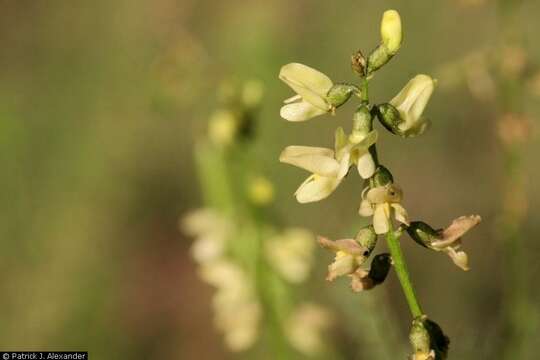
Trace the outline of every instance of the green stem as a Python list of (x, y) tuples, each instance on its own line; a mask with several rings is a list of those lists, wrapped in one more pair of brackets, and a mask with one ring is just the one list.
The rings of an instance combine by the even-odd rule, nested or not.
[(362, 79), (361, 88), (361, 100), (366, 103), (369, 103), (368, 81), (367, 77), (363, 77)]
[(409, 274), (400, 245), (399, 240), (401, 233), (400, 231), (394, 231), (390, 229), (387, 234), (386, 239), (393, 261), (394, 267), (412, 315), (415, 318), (424, 314), (423, 313), (416, 296), (414, 288), (410, 278)]
[[(394, 263), (394, 267), (405, 296), (412, 315), (413, 317), (417, 317), (423, 315), (422, 310), (416, 296), (414, 288), (411, 280), (408, 271), (400, 245), (399, 240), (401, 233), (400, 231), (394, 231), (391, 227), (387, 234), (386, 240)], [(368, 81), (367, 77), (363, 77), (361, 85), (362, 101), (369, 104)], [(373, 154), (377, 164), (378, 164), (376, 145), (373, 145), (370, 149), (371, 153)]]

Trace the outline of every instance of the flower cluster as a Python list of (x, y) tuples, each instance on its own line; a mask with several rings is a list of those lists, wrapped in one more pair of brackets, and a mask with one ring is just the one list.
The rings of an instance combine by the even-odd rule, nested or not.
[(183, 218), (182, 227), (185, 233), (195, 238), (191, 251), (194, 259), (199, 264), (199, 271), (202, 279), (217, 289), (212, 304), (214, 309), (216, 327), (224, 333), (227, 346), (234, 351), (241, 351), (250, 347), (256, 340), (258, 333), (258, 325), (261, 315), (260, 305), (247, 274), (240, 266), (227, 256), (226, 252), (227, 244), (231, 239), (234, 233), (234, 224), (229, 218), (212, 209), (206, 208), (191, 212)]
[[(377, 151), (378, 130), (374, 129), (375, 119), (392, 134), (405, 138), (417, 137), (429, 128), (430, 123), (424, 112), (436, 86), (437, 81), (425, 74), (415, 75), (390, 101), (372, 105), (369, 100), (368, 86), (375, 73), (385, 65), (398, 53), (403, 40), (401, 19), (396, 10), (388, 10), (383, 15), (380, 28), (381, 40), (379, 45), (365, 58), (360, 50), (351, 57), (352, 69), (361, 77), (361, 84), (336, 83), (324, 74), (303, 64), (291, 63), (282, 67), (278, 76), (297, 94), (286, 101), (280, 112), (282, 118), (289, 121), (305, 121), (328, 113), (334, 115), (340, 106), (356, 97), (360, 102), (353, 115), (351, 132), (347, 134), (341, 126), (337, 128), (334, 135), (334, 148), (303, 146), (288, 146), (282, 152), (278, 160), (306, 170), (311, 173), (295, 192), (296, 200), (301, 203), (315, 202), (326, 198), (334, 192), (354, 165), (363, 183), (359, 212), (362, 217), (372, 217), (372, 224), (361, 228), (355, 238), (332, 240), (319, 236), (320, 245), (336, 254), (334, 260), (328, 267), (327, 281), (331, 281), (341, 276), (348, 276), (351, 280), (351, 288), (356, 292), (370, 289), (384, 281), (390, 269), (394, 265), (414, 318), (423, 315), (409, 278), (399, 243), (400, 236), (405, 230), (417, 242), (430, 249), (447, 253), (457, 265), (464, 270), (468, 269), (467, 255), (460, 249), (462, 235), (480, 222), (480, 216), (460, 217), (444, 230), (435, 230), (424, 222), (410, 222), (408, 212), (402, 205), (403, 191), (395, 182), (391, 171), (381, 164)], [(416, 349), (412, 359), (438, 359), (446, 350), (447, 345), (433, 351), (426, 343)], [(363, 267), (374, 251), (379, 235), (385, 235), (390, 252), (374, 255), (369, 268)], [(427, 327), (423, 317), (416, 327)], [(398, 229), (393, 225), (394, 219), (401, 224)]]
[[(207, 207), (190, 212), (182, 218), (181, 226), (184, 233), (194, 238), (191, 248), (191, 254), (197, 265), (199, 276), (216, 290), (212, 300), (215, 327), (223, 334), (225, 345), (232, 351), (239, 352), (251, 349), (261, 337), (267, 322), (272, 328), (272, 332), (286, 340), (291, 347), (306, 355), (312, 355), (326, 349), (327, 340), (325, 334), (332, 322), (330, 312), (317, 304), (287, 300), (300, 297), (296, 292), (307, 280), (314, 264), (315, 237), (312, 232), (301, 228), (282, 228), (271, 222), (268, 207), (274, 199), (273, 183), (246, 164), (257, 163), (249, 159), (251, 143), (253, 139), (254, 115), (262, 95), (259, 83), (251, 81), (239, 88), (223, 87), (221, 97), (222, 106), (210, 118), (207, 139), (196, 147), (196, 162), (199, 167), (202, 191), (206, 196)], [(358, 151), (347, 144), (339, 147), (340, 154), (346, 152), (356, 159)], [(235, 166), (241, 162), (243, 166)]]

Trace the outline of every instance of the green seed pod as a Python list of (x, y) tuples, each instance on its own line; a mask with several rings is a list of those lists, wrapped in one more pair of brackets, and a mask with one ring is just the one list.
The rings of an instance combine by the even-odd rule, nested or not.
[(338, 107), (348, 101), (352, 94), (359, 90), (356, 86), (349, 84), (336, 84), (331, 87), (326, 96), (326, 99), (330, 105), (334, 107)]
[(435, 322), (427, 318), (424, 322), (424, 326), (425, 326), (430, 336), (431, 347), (435, 350), (436, 360), (446, 359), (448, 352), (450, 340), (444, 333), (440, 326)]
[(372, 189), (378, 187), (385, 186), (394, 182), (393, 176), (392, 175), (388, 169), (381, 165), (379, 165), (376, 170), (374, 174), (370, 179), (370, 186)]
[(421, 221), (415, 221), (410, 223), (406, 230), (410, 237), (416, 242), (422, 246), (429, 248), (432, 242), (440, 238), (439, 232), (426, 223)]
[(366, 248), (367, 254), (364, 256), (368, 257), (371, 253), (375, 247), (377, 242), (377, 236), (374, 230), (373, 224), (368, 226), (361, 228), (358, 233), (355, 239), (362, 247)]
[(378, 104), (376, 113), (379, 120), (384, 127), (391, 132), (397, 135), (404, 136), (403, 132), (399, 128), (399, 126), (403, 121), (400, 116), (399, 112), (395, 107), (388, 103), (383, 104), (379, 105)]
[(368, 277), (372, 280), (374, 285), (378, 285), (382, 283), (386, 278), (388, 274), (392, 264), (392, 260), (390, 254), (386, 253), (380, 254), (375, 256), (372, 261)]

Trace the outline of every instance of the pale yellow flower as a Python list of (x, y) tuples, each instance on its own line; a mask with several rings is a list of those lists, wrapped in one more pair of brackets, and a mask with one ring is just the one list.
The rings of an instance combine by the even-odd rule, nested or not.
[(436, 230), (429, 225), (421, 221), (417, 221), (411, 222), (407, 230), (410, 236), (418, 243), (426, 247), (436, 251), (441, 251), (446, 253), (458, 267), (465, 271), (469, 270), (468, 257), (466, 253), (461, 248), (461, 241), (464, 234), (481, 222), (481, 217), (477, 215), (462, 216), (454, 220), (446, 229)]
[(330, 240), (324, 237), (319, 236), (318, 241), (321, 246), (336, 253), (334, 260), (328, 267), (327, 281), (332, 281), (339, 276), (350, 275), (357, 271), (369, 256), (376, 243), (376, 236), (373, 227), (369, 226), (364, 228), (360, 229), (355, 239)]
[(232, 224), (227, 218), (215, 210), (207, 208), (202, 208), (189, 213), (181, 219), (181, 225), (183, 232), (196, 238), (191, 248), (191, 254), (198, 263), (205, 263), (213, 261), (221, 257), (225, 250), (226, 243), (232, 232)]
[(261, 310), (253, 289), (245, 272), (236, 264), (227, 260), (220, 260), (205, 264), (201, 267), (200, 272), (201, 278), (218, 289), (212, 301), (215, 314), (215, 324), (218, 329), (223, 332), (226, 345), (233, 351), (241, 351), (246, 350), (254, 344), (258, 336), (258, 329), (261, 316)]
[(391, 227), (391, 218), (393, 217), (398, 221), (404, 224), (409, 225), (407, 210), (401, 205), (402, 193), (401, 188), (394, 184), (386, 184), (388, 185), (371, 188), (367, 187), (363, 192), (359, 212), (360, 216), (373, 216), (373, 224), (376, 234), (384, 234), (388, 232)]
[(310, 231), (299, 228), (291, 228), (286, 230), (281, 234), (268, 239), (265, 245), (266, 254), (269, 262), (272, 266), (283, 278), (292, 283), (300, 283), (306, 280), (312, 267), (314, 259), (313, 253), (315, 242), (314, 236)]
[(321, 352), (325, 346), (325, 333), (333, 323), (333, 319), (329, 311), (318, 305), (309, 303), (305, 303), (298, 306), (286, 323), (285, 329), (287, 338), (293, 347), (305, 355), (311, 356)]
[(344, 129), (340, 127), (336, 130), (335, 139), (336, 159), (340, 160), (348, 153), (350, 165), (356, 165), (359, 175), (364, 179), (369, 179), (374, 173), (376, 169), (375, 162), (368, 148), (377, 141), (378, 135), (377, 131), (375, 130), (368, 133), (363, 133), (358, 131), (354, 132), (348, 137), (345, 134)]
[(477, 215), (473, 215), (471, 216), (462, 216), (456, 219), (446, 228), (440, 232), (440, 239), (431, 242), (431, 248), (440, 251), (446, 252), (455, 264), (462, 269), (466, 271), (469, 270), (467, 254), (461, 249), (461, 239), (464, 234), (480, 223), (481, 217)]
[(293, 97), (285, 100), (285, 105), (281, 108), (280, 115), (285, 119), (291, 121), (304, 121), (331, 111), (332, 107), (327, 100), (327, 95), (329, 91), (333, 86), (332, 80), (324, 74), (308, 66), (297, 63), (290, 63), (282, 67), (280, 71), (279, 78), (292, 88), (298, 94)]
[[(359, 160), (362, 156), (366, 154), (369, 147), (376, 142), (377, 134), (374, 130), (357, 143), (344, 143), (341, 139), (341, 133), (338, 128), (336, 135), (336, 151), (327, 148), (303, 146), (290, 146), (284, 149), (280, 156), (280, 161), (289, 164), (302, 168), (312, 173), (300, 186), (295, 193), (298, 202), (303, 203), (318, 201), (328, 197), (338, 186), (348, 172), (351, 165)], [(365, 163), (362, 162), (358, 169), (364, 176), (367, 172), (362, 171)]]
[(411, 79), (406, 85), (389, 103), (398, 110), (402, 121), (398, 126), (399, 130), (406, 136), (413, 136), (422, 134), (427, 128), (429, 124), (428, 120), (422, 116), (424, 110), (435, 88), (436, 81), (427, 75), (420, 74)]

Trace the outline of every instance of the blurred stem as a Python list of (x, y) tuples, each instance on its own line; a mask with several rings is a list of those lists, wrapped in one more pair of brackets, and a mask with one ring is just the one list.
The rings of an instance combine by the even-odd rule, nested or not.
[(284, 322), (292, 306), (289, 302), (292, 295), (292, 289), (286, 286), (270, 269), (264, 259), (264, 239), (267, 235), (268, 221), (271, 217), (266, 210), (251, 204), (246, 194), (246, 187), (249, 178), (252, 174), (254, 161), (250, 145), (237, 143), (227, 148), (218, 147), (208, 143), (200, 143), (196, 149), (196, 162), (199, 181), (206, 205), (221, 211), (237, 220), (240, 228), (237, 241), (231, 241), (228, 248), (229, 255), (250, 274), (256, 288), (258, 297), (267, 321), (267, 332), (269, 340), (272, 345), (269, 352), (272, 358), (288, 360), (294, 358), (294, 353), (287, 341), (284, 332)]
[(195, 159), (197, 170), (198, 179), (204, 199), (204, 203), (211, 207), (219, 209), (230, 215), (233, 210), (234, 199), (234, 195), (232, 191), (227, 173), (226, 163), (223, 158), (224, 152), (207, 143), (199, 143), (196, 148), (195, 155)]
[(401, 235), (401, 231), (395, 231), (391, 228), (388, 232), (386, 238), (387, 242), (392, 258), (394, 264), (393, 264), (406, 299), (413, 318), (420, 316), (423, 314), (415, 292), (401, 248), (399, 240)]

